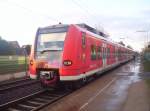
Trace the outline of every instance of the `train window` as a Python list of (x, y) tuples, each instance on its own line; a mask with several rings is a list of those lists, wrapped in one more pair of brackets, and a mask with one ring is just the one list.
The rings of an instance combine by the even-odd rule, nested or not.
[(119, 50), (117, 50), (116, 52), (116, 56), (117, 58), (119, 54)]
[(82, 47), (85, 48), (86, 44), (86, 33), (84, 32), (82, 32)]
[(106, 58), (106, 48), (103, 47), (103, 58)]
[(116, 55), (115, 51), (111, 52), (113, 53), (112, 58), (115, 58), (116, 56)]
[(108, 54), (107, 49), (108, 48), (102, 47), (102, 48), (102, 58), (107, 58), (107, 52)]
[(118, 56), (120, 59), (120, 50), (118, 50)]
[(101, 57), (101, 47), (99, 45), (97, 48), (97, 58), (100, 59)]
[(119, 57), (119, 50), (117, 50), (117, 57)]
[(120, 49), (119, 56), (121, 59), (121, 51)]
[(110, 48), (107, 48), (107, 58), (111, 57), (110, 56)]
[(63, 33), (54, 33), (40, 34), (38, 35), (37, 46), (37, 51), (50, 50), (63, 50), (65, 38), (66, 36), (66, 32), (61, 32)]
[(117, 49), (115, 47), (114, 53), (114, 57), (117, 57)]
[(91, 45), (91, 60), (96, 60), (96, 46), (95, 45)]
[(106, 59), (108, 56), (108, 48), (105, 48), (106, 52)]
[(113, 58), (114, 56), (114, 52), (112, 51), (114, 50), (110, 51), (110, 58)]

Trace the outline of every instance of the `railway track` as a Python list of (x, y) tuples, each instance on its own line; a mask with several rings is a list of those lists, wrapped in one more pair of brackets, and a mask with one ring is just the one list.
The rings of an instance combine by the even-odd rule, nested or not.
[(4, 85), (12, 84), (15, 83), (26, 80), (31, 79), (28, 77), (21, 77), (23, 78), (18, 78), (9, 80), (3, 81), (0, 82), (0, 87)]
[(27, 96), (23, 97), (13, 101), (0, 105), (0, 111), (37, 111), (48, 105), (53, 103), (70, 93), (70, 91), (56, 91), (52, 90), (50, 91), (46, 90), (42, 90), (33, 94), (31, 94)]
[(15, 89), (20, 87), (32, 84), (39, 82), (40, 81), (34, 80), (29, 79), (31, 78), (24, 78), (16, 80), (9, 82), (5, 82), (0, 84), (0, 93), (5, 92), (3, 91), (7, 91), (11, 89)]

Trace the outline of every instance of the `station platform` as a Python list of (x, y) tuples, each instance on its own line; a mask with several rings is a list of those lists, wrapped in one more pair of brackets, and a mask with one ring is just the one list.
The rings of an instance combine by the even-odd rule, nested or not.
[(132, 61), (130, 62), (104, 74), (96, 80), (95, 80), (83, 87), (77, 90), (65, 97), (43, 109), (39, 110), (42, 111), (150, 111), (148, 96), (147, 87), (144, 80), (141, 77), (140, 66), (140, 61)]

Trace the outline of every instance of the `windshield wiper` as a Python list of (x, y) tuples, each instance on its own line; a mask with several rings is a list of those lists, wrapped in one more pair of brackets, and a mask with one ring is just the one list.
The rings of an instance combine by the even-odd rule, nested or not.
[(59, 49), (55, 50), (57, 49), (46, 49), (41, 51), (39, 51), (43, 54), (44, 52), (55, 51), (62, 51)]

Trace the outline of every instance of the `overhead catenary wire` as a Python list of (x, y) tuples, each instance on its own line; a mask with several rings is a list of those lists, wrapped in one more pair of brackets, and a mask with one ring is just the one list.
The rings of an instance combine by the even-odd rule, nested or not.
[(82, 5), (80, 5), (77, 1), (73, 0), (71, 0), (72, 2), (82, 10), (88, 15), (93, 16), (88, 10), (82, 7)]
[[(89, 10), (89, 9), (93, 11), (94, 12), (96, 11), (94, 11), (90, 8), (86, 6), (85, 7), (85, 2), (84, 5), (79, 4), (81, 3), (81, 0), (80, 3), (75, 0), (71, 0), (72, 2), (73, 3), (86, 13), (86, 17), (87, 19), (90, 18), (90, 17), (96, 19), (94, 17), (96, 13), (91, 13)], [(98, 20), (97, 19), (98, 23), (99, 24), (95, 24), (95, 28), (99, 30), (101, 30), (105, 33), (109, 35), (104, 29), (101, 22)], [(83, 3), (84, 2), (82, 2), (82, 3)]]
[[(82, 1), (84, 0), (80, 1), (82, 4), (85, 4), (81, 6), (83, 6), (86, 10), (90, 10), (91, 11), (87, 11), (94, 16), (91, 17), (93, 17), (97, 14), (97, 10), (96, 12), (93, 8), (89, 7), (88, 6), (85, 2)], [(98, 28), (99, 28), (99, 25), (102, 29), (103, 30), (104, 30), (103, 26), (100, 20), (98, 19), (97, 18), (98, 24), (95, 24), (95, 27)], [(93, 14), (93, 12), (94, 12), (94, 13)]]
[(47, 15), (33, 10), (29, 8), (23, 6), (13, 1), (8, 0), (4, 2), (7, 2), (19, 8), (24, 10), (29, 13), (34, 14), (31, 16), (35, 16), (34, 15), (43, 17), (52, 21), (54, 21), (58, 23), (59, 21), (57, 19)]
[[(27, 12), (32, 14), (32, 16), (37, 15), (35, 16), (40, 16), (55, 22), (57, 23), (61, 22), (55, 18), (42, 13), (36, 11), (21, 5), (13, 1), (8, 0), (4, 1), (12, 4), (15, 6), (17, 6), (17, 7), (22, 9), (26, 11)], [(85, 15), (84, 17), (88, 19), (84, 20), (86, 19), (82, 20), (84, 19), (80, 18), (80, 21), (84, 21), (88, 22), (89, 16), (92, 17), (95, 15), (91, 13), (87, 8), (86, 6), (86, 8), (81, 5), (80, 6), (80, 2), (79, 4), (76, 0), (72, 0), (72, 3), (79, 7), (79, 8), (85, 12), (84, 16)], [(103, 28), (100, 24), (99, 26)]]
[[(21, 5), (13, 1), (7, 0), (5, 2), (11, 3), (12, 5), (17, 6), (18, 8), (20, 8), (26, 11), (26, 12), (31, 13), (33, 17), (35, 14), (36, 16), (40, 16), (55, 22), (58, 23), (61, 21), (57, 20), (56, 18), (47, 15), (33, 10), (31, 9)], [(81, 22), (83, 19), (78, 17), (78, 19), (80, 19)], [(83, 20), (87, 22), (87, 20)], [(62, 22), (62, 21), (61, 22)]]
[[(89, 13), (89, 11), (83, 8), (77, 1), (73, 0), (71, 0), (74, 5), (80, 8), (80, 11), (81, 9), (84, 13), (84, 18), (88, 19), (85, 21), (89, 22), (87, 21), (89, 18), (89, 16), (93, 16), (93, 15)], [(81, 20), (84, 21), (86, 20)]]
[[(87, 5), (81, 1), (80, 2), (80, 3), (79, 3), (75, 0), (72, 0), (73, 3), (86, 13), (86, 16), (87, 14), (89, 19), (89, 16), (94, 17), (96, 13), (94, 10), (89, 7), (87, 7)], [(93, 11), (92, 12), (93, 12), (95, 13), (91, 13), (91, 11), (89, 11), (89, 9)], [(82, 2), (84, 5), (79, 4), (81, 3)], [(101, 23), (99, 20), (97, 21)]]

